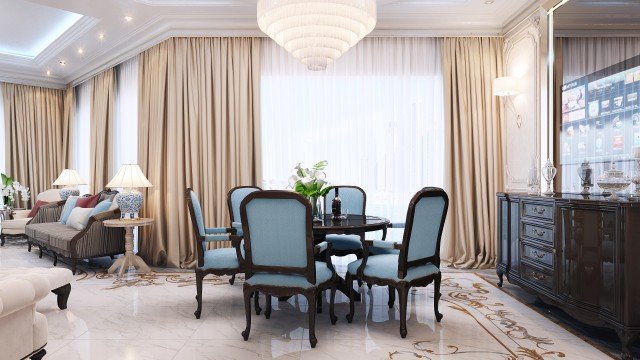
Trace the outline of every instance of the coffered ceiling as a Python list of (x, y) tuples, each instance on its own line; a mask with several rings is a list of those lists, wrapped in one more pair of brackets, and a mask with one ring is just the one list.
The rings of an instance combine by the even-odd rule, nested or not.
[(640, 36), (640, 0), (571, 0), (558, 8), (554, 14), (554, 30), (556, 36)]
[[(0, 0), (0, 81), (4, 81), (61, 88), (67, 84), (80, 82), (99, 71), (114, 65), (171, 36), (263, 36), (256, 24), (256, 0)], [(538, 1), (530, 0), (378, 0), (378, 23), (372, 36), (408, 35), (419, 36), (468, 35), (499, 35), (507, 22)]]

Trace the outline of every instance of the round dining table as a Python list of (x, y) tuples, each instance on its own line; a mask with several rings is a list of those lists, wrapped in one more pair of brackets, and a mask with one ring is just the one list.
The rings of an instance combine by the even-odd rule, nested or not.
[[(357, 215), (353, 214), (343, 215), (341, 219), (333, 219), (332, 214), (325, 214), (321, 221), (313, 221), (313, 230), (314, 242), (317, 244), (323, 242), (328, 234), (334, 234), (357, 235), (363, 234), (367, 232), (386, 230), (391, 223), (388, 219), (382, 217), (366, 215)], [(353, 286), (353, 284), (346, 284), (345, 279), (339, 276), (338, 290), (348, 296), (348, 286)], [(357, 292), (353, 292), (355, 301), (360, 301), (360, 294)]]

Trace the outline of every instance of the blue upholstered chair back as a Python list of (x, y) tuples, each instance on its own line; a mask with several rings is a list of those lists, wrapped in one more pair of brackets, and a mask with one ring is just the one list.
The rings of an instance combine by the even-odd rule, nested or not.
[[(342, 202), (342, 207), (343, 211), (348, 210), (349, 214), (365, 215), (366, 197), (365, 192), (361, 188), (353, 186), (337, 186), (339, 189), (339, 195)], [(328, 192), (325, 198), (325, 213), (331, 214), (332, 209), (332, 202), (335, 197), (335, 188)]]
[(439, 261), (439, 248), (442, 231), (448, 207), (448, 198), (446, 194), (442, 189), (436, 188), (425, 188), (417, 193), (412, 200), (409, 208), (405, 230), (405, 241), (409, 240), (407, 251), (407, 261), (409, 262), (427, 258), (436, 257)]
[(231, 222), (240, 222), (240, 206), (245, 197), (250, 194), (256, 191), (260, 191), (260, 188), (256, 187), (242, 186), (244, 187), (236, 187), (231, 189), (228, 194), (228, 201), (229, 211), (231, 218)]
[(249, 248), (251, 266), (301, 268), (306, 268), (308, 264), (308, 257), (311, 246), (311, 211), (309, 202), (298, 194), (286, 191), (262, 191), (248, 196), (241, 204), (241, 218), (245, 235), (245, 247)]
[(193, 209), (192, 219), (195, 223), (195, 227), (200, 236), (205, 236), (205, 230), (204, 219), (201, 205), (197, 196), (195, 192), (192, 189), (189, 193), (190, 198)]

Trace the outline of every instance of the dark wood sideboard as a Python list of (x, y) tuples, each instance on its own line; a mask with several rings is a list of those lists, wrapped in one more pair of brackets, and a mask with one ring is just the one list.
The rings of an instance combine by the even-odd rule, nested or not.
[(559, 307), (578, 320), (592, 325), (610, 328), (616, 331), (621, 340), (623, 359), (632, 359), (630, 347), (640, 336), (640, 202), (610, 201), (601, 196), (588, 196), (560, 194), (551, 197), (509, 193), (498, 193), (497, 197), (498, 207), (498, 260), (497, 271), (501, 286), (505, 275), (509, 281), (535, 293), (544, 301)]

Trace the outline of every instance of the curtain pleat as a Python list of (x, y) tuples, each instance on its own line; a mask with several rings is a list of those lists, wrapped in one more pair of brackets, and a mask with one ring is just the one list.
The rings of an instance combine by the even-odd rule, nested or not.
[(69, 130), (68, 123), (70, 117), (66, 117), (65, 110), (65, 90), (60, 90), (22, 85), (3, 83), (3, 94), (5, 117), (5, 137), (6, 173), (21, 183), (29, 187), (32, 195), (29, 204), (23, 204), (18, 199), (17, 207), (29, 207), (34, 203), (33, 199), (38, 193), (51, 188), (51, 184), (68, 164), (67, 150), (64, 138)]
[(185, 189), (192, 186), (200, 197), (207, 226), (229, 226), (226, 199), (226, 192), (234, 186), (257, 184), (261, 178), (259, 126), (260, 38), (171, 38), (142, 53), (139, 59), (139, 135), (138, 159), (142, 169), (155, 187), (146, 190), (143, 215), (157, 220), (152, 228), (142, 229), (140, 239), (140, 253), (151, 264), (186, 268), (194, 265), (196, 257), (195, 243), (185, 197)]
[(75, 106), (76, 108), (75, 90), (73, 86), (68, 86), (64, 93), (64, 105), (62, 127), (62, 138), (63, 142), (62, 147), (62, 162), (67, 166), (73, 163), (73, 130), (75, 118)]
[(443, 260), (458, 268), (486, 268), (496, 266), (496, 207), (495, 194), (504, 188), (501, 134), (502, 116), (498, 100), (492, 93), (492, 81), (503, 74), (503, 38), (483, 37), (471, 38), (444, 38), (442, 47), (445, 97), (445, 184), (451, 200), (444, 239), (441, 250)]
[(114, 68), (110, 68), (92, 78), (91, 113), (90, 133), (91, 141), (90, 155), (91, 159), (90, 166), (90, 185), (89, 189), (90, 193), (97, 193), (103, 189), (115, 173), (113, 167), (113, 147), (115, 132), (115, 110), (116, 74)]

